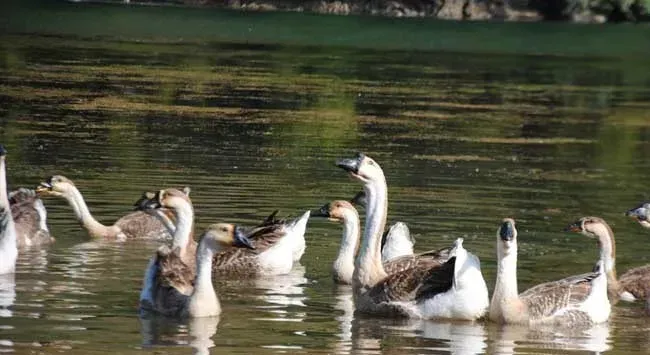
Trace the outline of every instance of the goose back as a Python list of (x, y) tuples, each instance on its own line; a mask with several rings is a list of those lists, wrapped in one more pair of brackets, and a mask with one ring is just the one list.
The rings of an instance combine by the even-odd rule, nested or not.
[(146, 311), (154, 311), (163, 315), (172, 317), (181, 316), (183, 312), (194, 287), (194, 282), (196, 274), (196, 267), (194, 262), (191, 266), (183, 262), (178, 248), (173, 250), (166, 245), (160, 247), (152, 259), (145, 276), (145, 283), (141, 297), (141, 308)]
[(49, 232), (46, 221), (46, 211), (41, 199), (37, 197), (34, 190), (23, 188), (10, 192), (9, 195), (9, 202), (11, 206), (11, 212), (14, 220), (17, 236), (17, 244), (19, 248), (38, 245), (47, 244), (54, 241)]

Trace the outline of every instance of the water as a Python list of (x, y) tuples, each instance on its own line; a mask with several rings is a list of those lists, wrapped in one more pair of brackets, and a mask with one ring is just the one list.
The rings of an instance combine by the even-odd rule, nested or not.
[[(597, 257), (596, 243), (581, 236), (561, 232), (563, 226), (584, 215), (605, 217), (616, 233), (619, 271), (650, 262), (648, 232), (623, 216), (623, 212), (648, 196), (645, 184), (650, 158), (650, 78), (634, 50), (603, 55), (601, 50), (577, 57), (558, 42), (555, 53), (517, 54), (513, 36), (504, 39), (503, 50), (490, 53), (467, 46), (457, 52), (425, 50), (418, 41), (409, 49), (350, 40), (322, 44), (325, 34), (314, 34), (319, 48), (283, 37), (247, 42), (238, 38), (209, 40), (200, 25), (182, 30), (202, 35), (198, 41), (178, 37), (177, 28), (166, 38), (164, 24), (156, 22), (156, 33), (139, 34), (131, 16), (147, 16), (141, 7), (53, 5), (59, 19), (78, 15), (80, 22), (51, 29), (46, 21), (12, 26), (13, 18), (2, 18), (0, 138), (9, 151), (8, 170), (10, 186), (35, 186), (52, 174), (62, 174), (75, 181), (97, 219), (108, 224), (127, 213), (142, 191), (191, 185), (198, 230), (217, 221), (253, 225), (275, 209), (293, 217), (331, 200), (352, 197), (361, 187), (333, 165), (336, 159), (361, 150), (379, 161), (389, 182), (389, 221), (404, 220), (415, 235), (417, 251), (443, 247), (459, 236), (481, 258), (484, 275), (491, 291), (495, 276), (495, 234), (502, 217), (515, 217), (520, 231), (519, 290), (535, 284), (590, 270)], [(50, 247), (21, 252), (15, 279), (3, 280), (0, 292), (0, 351), (89, 354), (102, 352), (137, 353), (265, 353), (563, 353), (569, 350), (621, 353), (647, 351), (650, 324), (640, 304), (617, 304), (609, 324), (581, 333), (450, 322), (383, 320), (354, 317), (349, 288), (332, 285), (330, 270), (342, 229), (322, 219), (309, 221), (306, 251), (301, 264), (290, 275), (250, 281), (220, 280), (215, 284), (224, 309), (221, 318), (184, 323), (138, 318), (137, 303), (144, 267), (158, 244), (154, 242), (104, 243), (89, 241), (63, 200), (47, 199), (48, 221), (57, 242)], [(87, 26), (102, 11), (124, 15), (124, 26), (114, 29)], [(178, 13), (192, 19), (199, 11), (169, 8), (151, 10), (155, 16)], [(589, 42), (596, 37), (580, 38), (588, 28), (579, 27), (565, 39), (569, 43)], [(293, 21), (330, 21), (332, 17), (284, 14)], [(481, 26), (433, 22), (451, 32)], [(372, 19), (334, 18), (341, 27)], [(238, 26), (257, 22), (234, 16)], [(500, 32), (497, 23), (486, 27)], [(47, 16), (46, 10), (29, 16)]]

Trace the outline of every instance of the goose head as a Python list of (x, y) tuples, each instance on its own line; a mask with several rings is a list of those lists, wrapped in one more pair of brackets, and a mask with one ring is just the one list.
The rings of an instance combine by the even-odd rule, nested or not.
[(232, 224), (222, 223), (210, 225), (204, 232), (201, 238), (202, 242), (207, 244), (205, 245), (211, 249), (218, 250), (227, 247), (237, 247), (242, 248), (255, 249), (249, 240), (238, 226)]
[[(601, 253), (606, 253), (601, 256), (608, 258), (615, 259), (615, 245), (614, 234), (609, 225), (602, 218), (591, 216), (586, 217), (583, 217), (565, 227), (565, 231), (579, 233), (585, 236), (596, 240), (601, 249)], [(610, 265), (605, 265), (608, 270)]]
[(76, 189), (74, 183), (69, 179), (64, 176), (60, 175), (54, 175), (50, 177), (45, 182), (41, 182), (35, 190), (38, 195), (43, 196), (55, 196), (59, 197), (67, 195)]
[(0, 160), (4, 160), (7, 154), (7, 152), (4, 146), (0, 144)]
[(188, 195), (182, 191), (174, 188), (170, 188), (168, 189), (161, 190), (154, 195), (153, 198), (145, 198), (152, 195), (149, 193), (144, 193), (142, 198), (137, 202), (140, 204), (135, 207), (140, 207), (143, 209), (155, 209), (160, 208), (181, 209), (189, 204), (191, 207), (191, 202)]
[[(144, 191), (141, 196), (134, 204), (134, 210), (147, 210), (154, 209), (162, 207), (158, 201), (157, 195), (158, 196), (159, 192)], [(180, 191), (188, 197), (191, 191), (190, 187), (185, 186)]]
[(634, 219), (641, 225), (646, 228), (650, 228), (650, 203), (644, 203), (635, 208), (631, 209), (626, 212), (626, 216), (630, 217)]
[(517, 252), (517, 230), (515, 226), (515, 221), (511, 218), (504, 218), (502, 223), (497, 232), (497, 239), (498, 251), (504, 255)]
[(361, 181), (362, 183), (366, 184), (385, 180), (383, 171), (379, 165), (371, 158), (362, 153), (358, 153), (352, 158), (339, 159), (336, 163), (336, 165), (349, 173), (354, 178)]
[(328, 218), (330, 221), (342, 223), (346, 218), (346, 214), (352, 211), (356, 211), (350, 202), (343, 200), (337, 200), (323, 205), (320, 209), (312, 211), (311, 214), (312, 217), (321, 217)]

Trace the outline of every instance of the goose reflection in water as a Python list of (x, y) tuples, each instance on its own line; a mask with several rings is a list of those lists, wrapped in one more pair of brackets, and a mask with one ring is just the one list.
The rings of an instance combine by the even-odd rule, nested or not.
[(532, 351), (536, 349), (568, 350), (573, 351), (587, 351), (597, 353), (605, 352), (611, 349), (610, 331), (608, 323), (601, 323), (590, 327), (576, 328), (573, 329), (552, 327), (550, 326), (529, 328), (524, 326), (512, 325), (495, 326), (491, 328), (489, 338), (494, 340), (491, 344), (487, 352), (495, 354), (512, 354), (526, 352), (526, 348)]
[(482, 354), (486, 352), (487, 344), (487, 332), (483, 323), (445, 320), (438, 321), (432, 320), (404, 319), (383, 319), (359, 317), (355, 317), (352, 323), (352, 340), (354, 353), (371, 354), (379, 353), (412, 354), (427, 352), (450, 352), (454, 354)]
[(305, 287), (309, 281), (305, 276), (305, 267), (301, 265), (295, 265), (289, 274), (279, 275), (272, 277), (263, 277), (252, 280), (255, 288), (259, 290), (258, 298), (265, 302), (265, 305), (259, 307), (267, 310), (273, 315), (270, 317), (261, 317), (256, 319), (262, 320), (283, 321), (292, 321), (299, 322), (304, 320), (306, 316), (306, 312), (302, 311), (292, 311), (288, 308), (298, 307), (302, 308), (306, 307), (305, 302), (307, 298), (305, 295)]
[(13, 313), (11, 309), (15, 301), (16, 295), (15, 273), (11, 273), (9, 274), (4, 274), (0, 275), (0, 318), (7, 318), (12, 317)]
[(213, 317), (198, 317), (189, 319), (183, 322), (169, 318), (162, 317), (149, 314), (143, 314), (140, 318), (142, 339), (143, 339), (142, 345), (146, 348), (161, 346), (189, 346), (193, 348), (193, 354), (200, 355), (210, 354), (210, 348), (215, 346), (212, 337), (216, 334), (220, 320), (219, 316)]

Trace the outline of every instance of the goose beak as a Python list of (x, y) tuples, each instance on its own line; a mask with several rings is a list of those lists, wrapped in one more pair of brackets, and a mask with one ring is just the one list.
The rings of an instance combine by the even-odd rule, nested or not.
[(580, 221), (577, 221), (570, 224), (564, 228), (564, 232), (573, 232), (578, 233), (582, 232), (582, 229)]
[(249, 239), (245, 236), (241, 229), (237, 226), (236, 226), (234, 231), (233, 246), (243, 248), (251, 249), (255, 249), (255, 248), (251, 243)]
[(359, 192), (349, 201), (354, 205), (363, 206), (364, 208), (367, 204), (367, 198), (364, 190)]
[(499, 235), (501, 239), (502, 240), (506, 242), (512, 241), (514, 238), (514, 227), (510, 221), (504, 221), (499, 230)]
[(50, 183), (46, 182), (41, 182), (36, 188), (35, 190), (37, 194), (43, 194), (52, 191), (52, 186)]
[(638, 207), (627, 211), (625, 215), (632, 218), (637, 220), (638, 221), (647, 221), (648, 219), (646, 213), (646, 209), (642, 207)]
[(143, 211), (155, 209), (162, 208), (162, 206), (155, 195), (153, 198), (150, 198), (148, 194), (145, 194), (138, 200), (134, 203), (134, 210), (138, 210)]
[(0, 144), (0, 157), (5, 157), (7, 154), (7, 152), (4, 146)]
[(311, 211), (311, 217), (322, 217), (329, 218), (330, 216), (329, 209), (330, 211), (330, 204), (328, 203), (324, 205), (319, 209)]
[(361, 165), (361, 163), (365, 157), (365, 155), (361, 153), (357, 153), (354, 158), (347, 158), (339, 159), (336, 163), (337, 166), (350, 173), (357, 174)]

